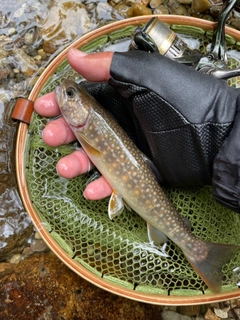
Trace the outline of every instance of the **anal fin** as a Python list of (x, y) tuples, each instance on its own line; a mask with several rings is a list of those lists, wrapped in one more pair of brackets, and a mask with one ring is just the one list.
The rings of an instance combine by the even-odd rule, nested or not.
[(152, 224), (147, 223), (147, 229), (148, 237), (149, 241), (153, 243), (154, 245), (159, 246), (168, 241), (168, 239), (165, 234), (156, 228), (151, 225)]
[(108, 215), (111, 220), (120, 214), (124, 209), (124, 203), (122, 197), (120, 197), (114, 190), (110, 198), (108, 206)]

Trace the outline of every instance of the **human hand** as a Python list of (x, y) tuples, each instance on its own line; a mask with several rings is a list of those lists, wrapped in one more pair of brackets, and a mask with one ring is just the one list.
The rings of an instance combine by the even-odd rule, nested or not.
[[(91, 54), (87, 55), (80, 51), (75, 49), (70, 49), (67, 57), (70, 65), (86, 79), (90, 81), (107, 81), (110, 77), (110, 68), (113, 52), (106, 52), (95, 54)], [(56, 168), (59, 175), (69, 179), (86, 172), (90, 170), (93, 166), (83, 149), (79, 149), (59, 160)], [(72, 131), (62, 116), (59, 118), (49, 122), (43, 130), (42, 135), (43, 140), (47, 145), (55, 147), (69, 143), (76, 139)], [(46, 117), (54, 117), (60, 114), (60, 110), (56, 101), (54, 91), (37, 99), (34, 106), (36, 112)], [(109, 196), (112, 192), (111, 188), (107, 182), (102, 176), (88, 184), (84, 192), (85, 198), (92, 200), (100, 199)]]

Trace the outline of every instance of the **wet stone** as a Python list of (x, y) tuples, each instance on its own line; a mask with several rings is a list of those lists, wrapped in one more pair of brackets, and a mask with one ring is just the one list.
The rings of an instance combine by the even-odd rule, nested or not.
[(28, 257), (33, 254), (33, 252), (30, 247), (25, 247), (22, 252), (23, 258), (24, 258)]
[(214, 312), (216, 315), (217, 316), (220, 318), (223, 318), (224, 319), (228, 318), (228, 309), (224, 309), (214, 308)]
[(183, 15), (187, 16), (188, 14), (188, 13), (185, 7), (176, 0), (168, 0), (167, 5), (168, 8), (171, 14), (182, 15)]
[(138, 3), (135, 4), (129, 9), (127, 13), (129, 17), (139, 16), (146, 15), (151, 15), (152, 13), (152, 11), (148, 8)]
[(15, 28), (13, 27), (11, 28), (9, 28), (8, 33), (9, 36), (11, 36), (15, 34), (17, 32)]
[[(7, 56), (8, 54), (5, 50), (0, 47), (0, 59), (1, 59)], [(1, 45), (1, 41), (0, 43)]]
[[(162, 0), (151, 0), (150, 2), (150, 6), (151, 8), (155, 8), (163, 4), (164, 1)], [(164, 5), (163, 7), (165, 7)]]
[(47, 58), (47, 54), (43, 49), (39, 49), (38, 51), (38, 55), (40, 55), (42, 59), (46, 59)]
[(231, 26), (239, 30), (240, 30), (240, 18), (239, 17), (235, 17), (237, 18), (232, 19), (231, 24)]
[(24, 37), (24, 43), (27, 45), (29, 45), (33, 43), (34, 41), (34, 33), (30, 32), (27, 32)]
[(36, 55), (35, 57), (34, 55), (34, 60), (39, 61), (43, 58), (42, 57), (41, 55)]
[(45, 242), (41, 239), (34, 239), (30, 245), (30, 249), (34, 252), (44, 252), (49, 250), (49, 249)]
[(214, 21), (213, 17), (210, 15), (204, 15), (203, 14), (202, 19), (210, 21)]
[(43, 40), (43, 48), (45, 52), (49, 53), (53, 53), (57, 50), (62, 46), (66, 44), (66, 40), (71, 41), (75, 39), (85, 33), (96, 27), (90, 18), (84, 6), (80, 2), (74, 1), (63, 4), (63, 6), (60, 1), (53, 3), (49, 10), (43, 25), (39, 28), (41, 36)]
[(178, 0), (179, 3), (187, 5), (191, 5), (193, 0)]
[(11, 70), (9, 66), (6, 66), (2, 68), (0, 66), (0, 83), (3, 79), (4, 80), (11, 74)]
[(5, 272), (10, 270), (13, 269), (13, 264), (5, 262), (1, 262), (3, 263), (0, 263), (0, 274), (2, 273), (6, 273)]
[(163, 307), (138, 302), (114, 295), (103, 290), (86, 281), (72, 271), (61, 262), (52, 252), (42, 254), (36, 254), (19, 262), (18, 264), (4, 264), (2, 268), (0, 263), (0, 319), (14, 320), (19, 319), (29, 320), (36, 319), (77, 320), (101, 319), (116, 320), (114, 319), (123, 320), (129, 319), (136, 320), (162, 320), (161, 313)]
[(165, 6), (161, 5), (157, 7), (156, 7), (153, 12), (153, 14), (169, 14), (169, 11), (168, 10)]
[[(127, 4), (120, 3), (118, 4), (114, 7), (121, 16), (125, 18), (130, 17), (132, 16), (128, 15), (128, 12), (130, 10), (130, 6), (125, 5)], [(131, 12), (131, 11), (129, 12), (130, 14)]]
[(231, 317), (231, 319), (240, 319), (240, 307), (235, 307), (231, 309), (230, 310), (228, 314), (229, 317)]
[(204, 317), (206, 320), (222, 320), (217, 316), (216, 315), (209, 307)]
[(1, 103), (4, 104), (7, 102), (8, 102), (9, 98), (7, 94), (1, 93), (0, 94), (0, 105)]
[(17, 263), (22, 259), (22, 255), (18, 253), (19, 254), (15, 254), (7, 261), (9, 262), (13, 264), (13, 263)]
[(164, 311), (161, 314), (163, 320), (192, 320), (192, 318), (186, 315), (183, 315), (178, 313), (174, 311), (168, 310)]
[(15, 67), (16, 68), (18, 68), (21, 72), (23, 74), (27, 76), (31, 76), (36, 72), (38, 68), (36, 64), (34, 59), (28, 55), (27, 55), (23, 49), (16, 49), (13, 51), (14, 55), (11, 60)]
[(199, 13), (207, 11), (211, 6), (211, 4), (209, 0), (193, 0), (192, 3), (192, 9), (194, 12), (198, 12)]
[(37, 231), (34, 236), (35, 239), (40, 240), (42, 239), (41, 234)]
[(199, 314), (200, 308), (200, 306), (198, 305), (191, 305), (189, 306), (179, 306), (177, 307), (177, 311), (181, 314), (186, 315), (192, 317), (190, 316), (195, 316)]
[(149, 4), (150, 0), (137, 0), (139, 1), (135, 1), (137, 2), (143, 5), (143, 6), (147, 6)]

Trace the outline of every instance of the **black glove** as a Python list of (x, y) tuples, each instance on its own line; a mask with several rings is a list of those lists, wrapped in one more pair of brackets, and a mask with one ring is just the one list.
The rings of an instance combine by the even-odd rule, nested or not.
[[(165, 185), (172, 186), (184, 186), (212, 184), (213, 168), (214, 160), (226, 139), (223, 153), (228, 143), (227, 138), (231, 132), (238, 109), (240, 90), (228, 86), (224, 80), (219, 80), (210, 75), (204, 75), (188, 67), (173, 61), (157, 53), (148, 53), (141, 51), (131, 51), (126, 53), (115, 53), (113, 59), (110, 72), (112, 77), (107, 84), (87, 84), (88, 88), (101, 104), (107, 108), (117, 119), (121, 125), (135, 141), (138, 146), (155, 164), (159, 171)], [(220, 192), (212, 191), (218, 199), (226, 205), (240, 211), (237, 199), (233, 196), (225, 199), (224, 195), (226, 191)], [(214, 181), (221, 179), (221, 188), (225, 184), (224, 169), (221, 165), (220, 173), (214, 174)], [(236, 193), (236, 183), (230, 187)], [(235, 173), (228, 170), (228, 176)], [(214, 187), (220, 188), (215, 181)], [(231, 138), (236, 142), (238, 137)], [(240, 158), (237, 166), (240, 168)]]

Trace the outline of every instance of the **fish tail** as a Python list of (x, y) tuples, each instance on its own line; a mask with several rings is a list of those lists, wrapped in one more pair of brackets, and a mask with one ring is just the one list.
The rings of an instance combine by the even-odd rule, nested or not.
[(188, 260), (194, 269), (201, 277), (207, 285), (212, 291), (216, 293), (220, 292), (221, 288), (222, 280), (222, 268), (225, 263), (229, 262), (232, 257), (240, 250), (240, 246), (227, 244), (219, 244), (215, 243), (205, 242), (207, 249), (207, 254), (205, 258), (201, 260), (197, 259), (194, 260), (192, 257), (186, 256)]

